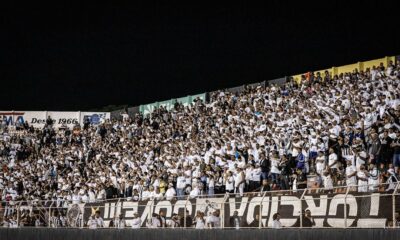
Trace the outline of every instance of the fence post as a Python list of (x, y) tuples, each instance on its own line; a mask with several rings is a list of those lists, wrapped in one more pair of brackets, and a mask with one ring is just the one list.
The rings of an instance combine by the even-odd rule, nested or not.
[(396, 228), (397, 227), (396, 225), (395, 212), (396, 212), (395, 205), (396, 207), (395, 202), (396, 204), (395, 199), (396, 193), (400, 184), (399, 182), (397, 183), (392, 195), (392, 228)]
[(184, 226), (182, 227), (186, 228), (186, 223), (187, 213), (186, 215), (187, 207), (187, 202), (189, 198), (189, 195), (188, 195), (185, 202), (184, 215)]
[[(225, 227), (225, 205), (228, 198), (229, 200), (229, 194), (225, 194), (224, 197), (223, 202), (221, 208), (220, 214), (221, 222), (221, 226), (223, 230)], [(207, 215), (206, 217), (208, 217)]]
[(17, 226), (21, 226), (19, 225), (20, 223), (20, 204), (16, 206), (17, 216)]
[(300, 228), (304, 227), (303, 226), (303, 207), (302, 205), (305, 193), (308, 191), (308, 188), (304, 189), (303, 188), (303, 192), (300, 199)]
[(344, 205), (344, 216), (345, 223), (344, 225), (346, 229), (347, 227), (347, 197), (349, 192), (349, 188), (350, 187), (346, 186), (346, 191)]
[(266, 192), (264, 192), (262, 198), (260, 202), (259, 213), (259, 224), (258, 228), (261, 229), (262, 223), (262, 203), (265, 196)]
[(52, 205), (50, 205), (49, 210), (48, 216), (48, 220), (47, 223), (48, 221), (48, 226), (46, 227), (51, 227), (51, 211)]

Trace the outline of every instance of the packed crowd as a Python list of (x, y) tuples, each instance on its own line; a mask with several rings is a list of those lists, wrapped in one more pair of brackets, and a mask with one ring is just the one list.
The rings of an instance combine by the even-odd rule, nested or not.
[(191, 106), (185, 107), (178, 102), (170, 112), (161, 107), (147, 116), (137, 114), (133, 117), (125, 116), (119, 120), (109, 120), (99, 125), (86, 124), (69, 129), (56, 129), (49, 118), (43, 129), (36, 129), (26, 123), (17, 128), (6, 125), (6, 121), (0, 122), (0, 198), (3, 204), (19, 200), (55, 200), (58, 206), (68, 203), (92, 202), (113, 198), (126, 198), (133, 201), (156, 199), (193, 198), (203, 195), (212, 195), (220, 193), (235, 193), (241, 196), (246, 192), (278, 190), (296, 190), (309, 187), (333, 193), (336, 186), (347, 186), (358, 192), (393, 191), (400, 173), (400, 63), (375, 67), (365, 72), (356, 70), (350, 73), (331, 76), (327, 71), (324, 76), (310, 72), (302, 76), (301, 84), (291, 81), (282, 86), (248, 87), (238, 94), (220, 90), (211, 94), (208, 103), (196, 99)]

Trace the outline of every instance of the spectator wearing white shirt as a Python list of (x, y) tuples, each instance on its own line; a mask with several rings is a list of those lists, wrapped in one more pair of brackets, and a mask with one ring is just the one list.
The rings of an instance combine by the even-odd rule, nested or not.
[(166, 200), (173, 200), (175, 198), (176, 194), (176, 192), (173, 186), (173, 183), (169, 183), (168, 186), (168, 188), (165, 194)]
[(148, 219), (147, 226), (149, 228), (160, 228), (161, 226), (161, 222), (160, 222), (158, 214), (154, 213), (152, 214), (152, 218)]
[(328, 164), (328, 168), (329, 168), (331, 172), (333, 177), (333, 181), (336, 182), (336, 178), (338, 171), (338, 163), (339, 163), (337, 154), (335, 153), (333, 148), (331, 148), (329, 149)]
[(371, 163), (369, 166), (369, 171), (367, 172), (368, 180), (369, 190), (370, 192), (374, 192), (377, 191), (380, 182), (379, 181), (379, 173), (378, 169), (375, 164)]
[(367, 172), (364, 165), (361, 165), (359, 170), (357, 171), (358, 187), (358, 192), (368, 192), (368, 179)]
[(225, 187), (226, 193), (234, 193), (234, 177), (232, 176), (232, 172), (228, 171), (225, 174), (224, 179), (225, 183)]
[(326, 169), (326, 164), (325, 157), (322, 151), (319, 151), (318, 154), (317, 159), (316, 157), (315, 164), (316, 172), (321, 176), (323, 176), (323, 173)]
[(196, 185), (198, 184), (194, 185), (192, 190), (190, 191), (189, 196), (192, 200), (193, 199), (199, 196), (200, 195), (200, 191), (198, 186)]
[(324, 189), (326, 192), (331, 193), (333, 192), (333, 180), (330, 172), (329, 171), (325, 171), (323, 177), (322, 175)]
[(133, 215), (132, 226), (131, 225), (132, 229), (137, 229), (141, 228), (141, 219), (139, 215), (137, 215), (139, 214), (135, 212)]
[(75, 188), (74, 193), (72, 195), (72, 204), (77, 204), (81, 203), (81, 195), (79, 193), (79, 189), (77, 188)]
[(210, 172), (207, 177), (206, 183), (207, 189), (207, 195), (209, 196), (213, 196), (215, 192), (215, 178), (214, 174), (213, 174)]
[(239, 167), (237, 167), (235, 176), (234, 181), (235, 190), (234, 191), (235, 193), (239, 193), (239, 196), (242, 197), (243, 195), (245, 184), (245, 178), (243, 170)]
[(115, 221), (115, 227), (119, 229), (124, 229), (126, 226), (126, 221), (123, 216), (123, 214), (120, 214), (118, 218)]
[(346, 184), (348, 188), (349, 186), (349, 191), (356, 191), (357, 179), (357, 170), (355, 166), (353, 165), (351, 160), (347, 160), (347, 165), (345, 170), (346, 180)]
[(194, 224), (196, 229), (204, 229), (206, 225), (205, 223), (204, 214), (203, 212), (199, 211), (197, 211), (196, 216), (194, 220)]
[(149, 191), (147, 186), (144, 186), (143, 189), (141, 196), (141, 200), (144, 201), (145, 201), (149, 200), (151, 196), (151, 192)]
[(186, 179), (183, 173), (184, 172), (180, 172), (178, 177), (177, 180), (177, 184), (176, 189), (178, 198), (184, 196), (184, 190), (186, 187)]
[(282, 225), (280, 221), (280, 215), (279, 213), (275, 213), (273, 216), (272, 228), (277, 229), (281, 229), (282, 227)]

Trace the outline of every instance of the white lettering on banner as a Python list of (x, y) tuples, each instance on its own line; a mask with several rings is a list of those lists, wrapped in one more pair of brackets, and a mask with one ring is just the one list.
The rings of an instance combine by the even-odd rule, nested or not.
[(374, 193), (376, 194), (371, 194), (371, 198), (370, 211), (370, 215), (373, 216), (377, 216), (379, 212), (379, 206), (380, 196), (379, 192), (378, 194)]
[[(333, 197), (330, 203), (329, 214), (331, 216), (335, 216), (337, 215), (337, 211), (338, 205), (343, 205), (344, 207), (345, 202), (349, 207), (349, 213), (347, 217), (347, 226), (350, 226), (355, 220), (355, 218), (349, 218), (352, 217), (356, 217), (358, 209), (357, 208), (357, 203), (355, 197), (352, 195), (347, 195), (347, 199), (345, 194), (338, 194)], [(327, 220), (328, 224), (332, 226), (333, 227), (345, 227), (345, 220), (343, 216), (343, 219), (333, 218), (328, 218)]]
[(320, 202), (320, 203), (319, 207), (317, 207), (314, 200), (312, 196), (305, 195), (304, 198), (308, 206), (308, 210), (309, 208), (313, 215), (314, 216), (326, 216), (327, 206), (328, 201), (327, 199), (327, 195), (320, 195), (320, 198), (318, 199)]
[[(287, 226), (291, 226), (295, 224), (297, 219), (297, 216), (300, 216), (301, 206), (301, 202), (299, 198), (295, 196), (282, 196), (281, 199), (280, 205), (289, 205), (293, 206), (293, 209), (292, 216), (296, 218), (281, 218), (281, 221), (282, 225)], [(270, 226), (272, 226), (272, 221), (270, 221)]]
[(271, 223), (272, 225), (273, 219), (273, 214), (278, 212), (278, 210), (279, 198), (277, 197), (272, 197), (271, 206), (271, 211), (270, 209), (271, 214), (269, 216), (269, 223)]
[[(307, 208), (311, 211), (313, 216), (326, 216), (328, 207), (328, 202), (327, 195), (320, 195), (318, 200), (320, 202), (319, 207), (316, 206), (315, 201), (312, 196), (306, 195), (305, 194), (304, 198), (308, 206)], [(323, 227), (324, 218), (314, 218), (315, 223), (317, 227)]]
[(128, 225), (132, 225), (134, 216), (133, 214), (137, 212), (138, 212), (138, 202), (134, 202), (126, 201), (128, 202), (123, 202), (122, 209), (124, 212), (125, 210), (124, 218), (126, 218), (126, 222)]
[(104, 209), (104, 219), (110, 218), (110, 213), (109, 215), (110, 207), (109, 206), (111, 205), (106, 203)]
[[(201, 211), (207, 214), (216, 210), (220, 210), (225, 226), (229, 228), (229, 219), (236, 210), (240, 217), (241, 215), (244, 226), (249, 225), (255, 220), (255, 216), (259, 215), (264, 226), (272, 226), (272, 216), (278, 212), (282, 215), (281, 221), (283, 225), (289, 227), (295, 225), (300, 215), (301, 210), (309, 209), (313, 216), (317, 227), (345, 227), (344, 203), (347, 203), (347, 227), (384, 227), (388, 219), (391, 215), (391, 198), (382, 197), (378, 194), (362, 195), (358, 196), (352, 195), (339, 194), (335, 195), (305, 195), (303, 201), (300, 202), (300, 195), (265, 197), (222, 198), (202, 198), (186, 200), (169, 201), (167, 200), (160, 201), (132, 202), (120, 200), (119, 204), (115, 201), (103, 203), (87, 203), (85, 209), (81, 208), (85, 223), (94, 210), (98, 209), (103, 212), (104, 220), (107, 223), (117, 215), (121, 213), (128, 222), (133, 219), (133, 213), (136, 212), (140, 215), (143, 225), (145, 225), (145, 221), (150, 218), (153, 212), (157, 213), (161, 210), (165, 210), (166, 219), (170, 219), (173, 213), (184, 215), (185, 209), (189, 211), (189, 215), (194, 216), (197, 211)], [(365, 210), (371, 205), (368, 211), (361, 211), (361, 203)], [(262, 207), (260, 210), (260, 204), (262, 200)], [(367, 212), (368, 216), (364, 216)]]
[[(187, 208), (190, 212), (192, 207), (191, 202), (189, 202), (185, 200), (178, 200), (174, 205), (174, 209), (173, 213), (177, 214), (179, 213), (179, 209), (185, 209), (186, 206)], [(186, 203), (190, 204), (189, 206)]]
[(235, 198), (229, 198), (230, 213), (231, 212), (238, 211), (238, 216), (243, 216), (245, 212), (247, 206), (249, 202), (248, 199), (248, 197), (243, 197), (241, 203), (240, 201), (240, 206), (238, 210), (236, 207), (236, 203)]
[(161, 201), (159, 202), (158, 202), (155, 208), (155, 213), (159, 214), (160, 210), (165, 209), (167, 210), (163, 212), (165, 212), (165, 216), (172, 216), (172, 205), (170, 201)]
[(387, 219), (385, 218), (379, 218), (381, 219), (373, 218), (365, 218), (363, 219), (359, 219), (357, 223), (357, 227), (364, 228), (384, 228), (386, 224)]
[(262, 197), (255, 197), (251, 199), (249, 204), (248, 206), (248, 210), (246, 220), (248, 224), (252, 223), (254, 220), (255, 213), (254, 215), (255, 207), (258, 206), (259, 206), (262, 200)]
[[(145, 223), (145, 222), (147, 218), (151, 219), (152, 217), (153, 210), (152, 207), (154, 206), (154, 202), (152, 201), (148, 201), (146, 206), (142, 214), (141, 215), (141, 222), (144, 223)], [(168, 217), (170, 217), (169, 215)]]
[(138, 202), (134, 202), (126, 201), (128, 202), (123, 202), (123, 206), (122, 207), (125, 212), (125, 217), (128, 218), (132, 218), (134, 217), (134, 213), (138, 212)]

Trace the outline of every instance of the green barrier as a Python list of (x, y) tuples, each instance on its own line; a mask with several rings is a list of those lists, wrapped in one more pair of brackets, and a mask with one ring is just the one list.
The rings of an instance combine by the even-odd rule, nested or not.
[(202, 93), (200, 94), (194, 95), (173, 99), (168, 100), (164, 101), (151, 103), (149, 104), (141, 105), (139, 110), (142, 114), (146, 115), (151, 113), (156, 109), (162, 106), (169, 110), (173, 109), (174, 106), (176, 102), (182, 103), (185, 107), (188, 106), (193, 103), (193, 101), (197, 98), (201, 99), (203, 101), (207, 100), (206, 99), (206, 93)]

